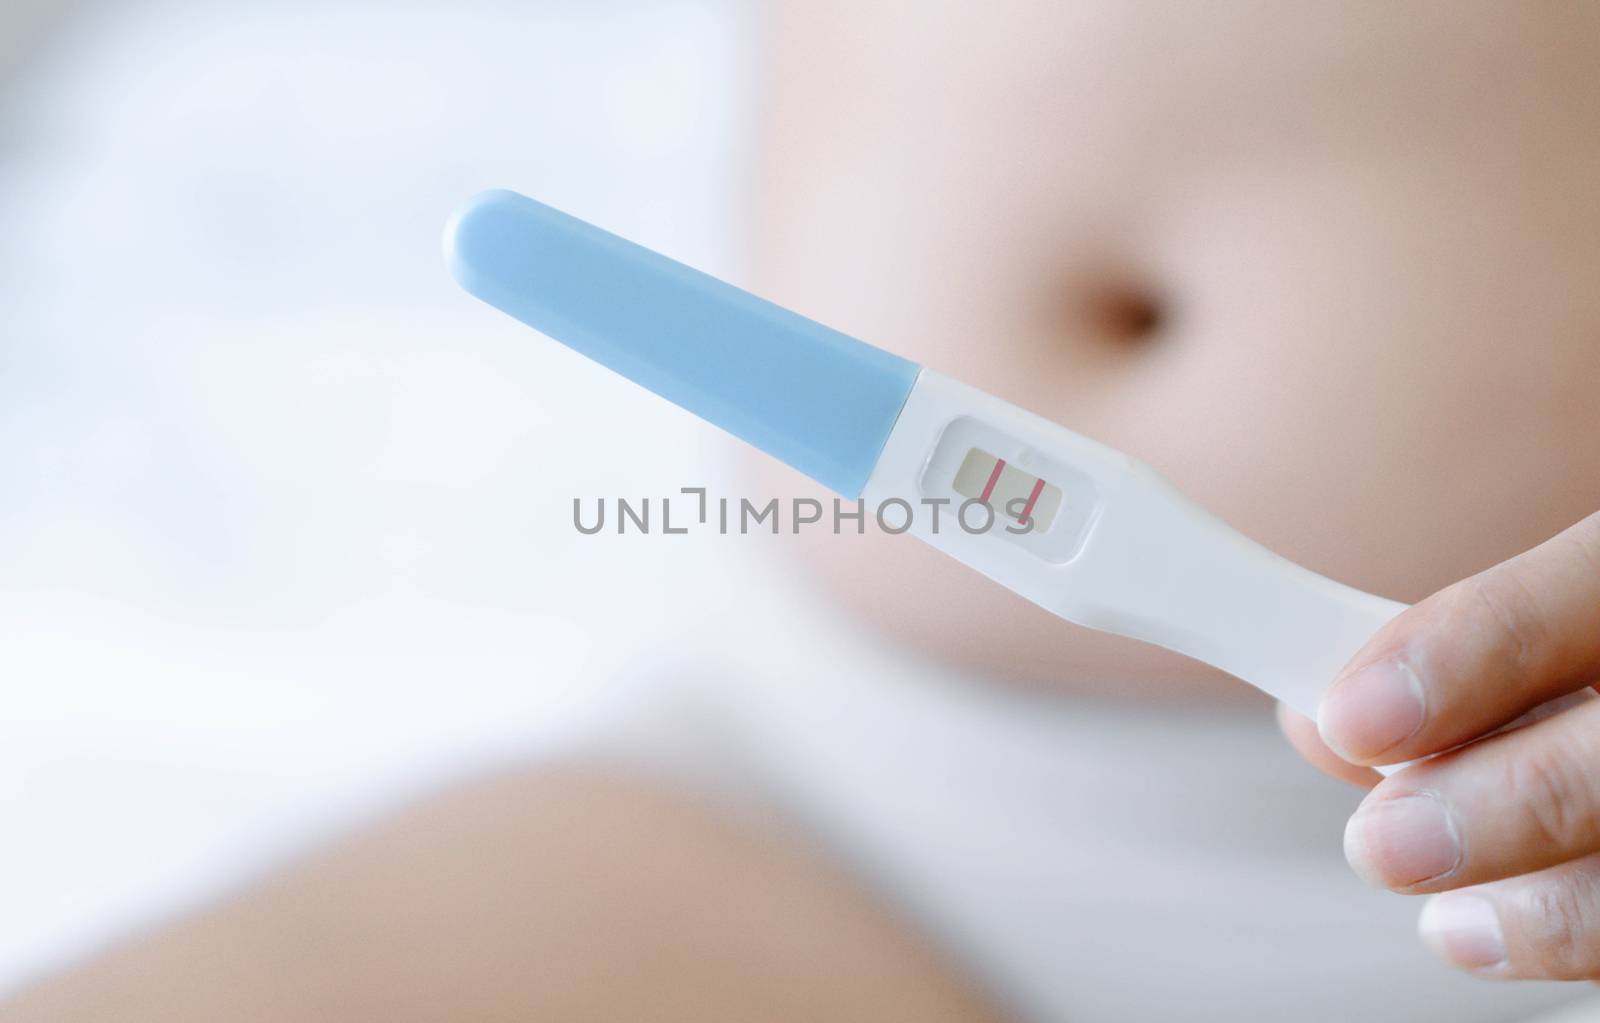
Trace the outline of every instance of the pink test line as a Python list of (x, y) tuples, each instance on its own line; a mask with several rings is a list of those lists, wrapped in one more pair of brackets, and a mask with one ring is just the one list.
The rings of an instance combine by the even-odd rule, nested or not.
[(1003, 459), (996, 459), (994, 467), (979, 497), (980, 502), (986, 504), (988, 503), (1006, 464)]
[(1036, 479), (1032, 490), (1018, 519), (1019, 523), (1025, 524), (1029, 522), (1032, 511), (1045, 485), (1044, 479)]

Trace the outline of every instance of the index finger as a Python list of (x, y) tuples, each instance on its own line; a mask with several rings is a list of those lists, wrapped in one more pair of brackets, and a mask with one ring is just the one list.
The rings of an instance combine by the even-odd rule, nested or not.
[(1437, 593), (1398, 616), (1375, 636), (1327, 690), (1319, 707), (1318, 728), (1323, 740), (1344, 759), (1357, 764), (1394, 764), (1450, 749), (1504, 725), (1546, 701), (1579, 690), (1600, 678), (1600, 514), (1595, 514), (1529, 551)]

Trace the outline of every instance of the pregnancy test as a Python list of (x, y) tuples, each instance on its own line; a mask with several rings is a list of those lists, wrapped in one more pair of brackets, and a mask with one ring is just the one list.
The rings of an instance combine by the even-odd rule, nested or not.
[(1067, 621), (1163, 646), (1229, 672), (1311, 717), (1324, 688), (1368, 639), (1406, 606), (1336, 582), (1278, 556), (1200, 508), (1149, 467), (1124, 454), (972, 387), (824, 326), (517, 193), (496, 190), (476, 197), (454, 218), (446, 235), (447, 256), (455, 278), (471, 294), (780, 459), (846, 499), (863, 498), (871, 509), (896, 500), (920, 512), (943, 500), (944, 515), (911, 514), (909, 532)]

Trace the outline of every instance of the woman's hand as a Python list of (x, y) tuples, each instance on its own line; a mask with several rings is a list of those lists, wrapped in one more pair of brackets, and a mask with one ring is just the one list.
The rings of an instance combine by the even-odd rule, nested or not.
[[(1373, 884), (1403, 893), (1437, 893), (1424, 905), (1419, 924), (1423, 939), (1450, 963), (1490, 978), (1600, 979), (1600, 700), (1584, 701), (1559, 713), (1494, 734), (1532, 709), (1600, 682), (1600, 514), (1526, 553), (1439, 592), (1396, 618), (1359, 653), (1323, 696), (1316, 724), (1286, 709), (1279, 714), (1288, 737), (1308, 760), (1337, 777), (1373, 787), (1345, 829), (1345, 851), (1354, 870)], [(1432, 756), (1383, 779), (1367, 765), (1399, 763)]]

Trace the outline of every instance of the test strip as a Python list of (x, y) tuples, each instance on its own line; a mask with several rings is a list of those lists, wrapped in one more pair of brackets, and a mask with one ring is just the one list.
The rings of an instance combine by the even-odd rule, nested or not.
[(1031, 526), (1036, 531), (1048, 530), (1055, 519), (1062, 503), (1062, 493), (1059, 488), (981, 449), (973, 448), (967, 453), (957, 472), (951, 488), (961, 496), (977, 500), (991, 507), (998, 516)]
[(919, 511), (926, 498), (977, 500), (994, 511), (993, 529), (940, 528), (932, 516), (911, 516), (905, 530), (1067, 620), (1168, 647), (1233, 673), (1311, 716), (1324, 685), (1402, 605), (1340, 584), (1276, 556), (1198, 507), (1146, 465), (996, 397), (861, 342), (523, 196), (491, 191), (472, 200), (453, 222), (446, 241), (452, 271), (468, 291), (581, 353), (787, 462), (842, 496), (882, 509), (892, 504)]

